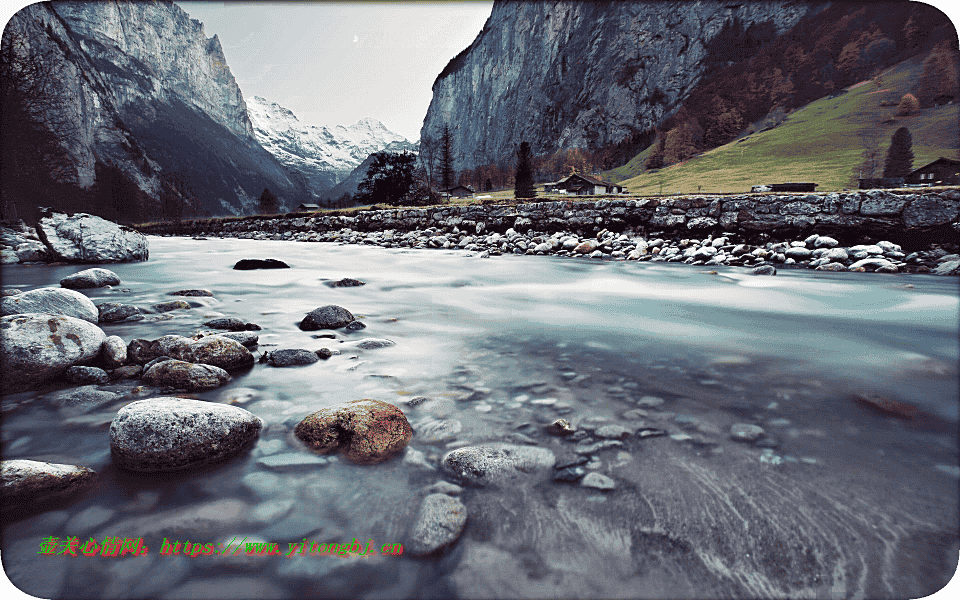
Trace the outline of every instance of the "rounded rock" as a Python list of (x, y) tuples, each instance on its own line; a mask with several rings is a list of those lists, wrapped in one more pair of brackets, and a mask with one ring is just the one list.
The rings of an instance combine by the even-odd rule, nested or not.
[(119, 336), (107, 336), (101, 346), (100, 355), (100, 362), (106, 369), (113, 369), (121, 366), (126, 362), (127, 356), (127, 346)]
[(228, 371), (246, 368), (252, 366), (255, 362), (252, 353), (239, 341), (222, 336), (209, 336), (192, 343), (190, 350), (192, 357), (192, 362), (201, 363), (214, 366)]
[(752, 442), (761, 438), (764, 434), (764, 430), (760, 426), (749, 424), (738, 423), (731, 426), (730, 434), (732, 439), (738, 441)]
[(65, 288), (83, 289), (119, 285), (121, 281), (118, 275), (112, 271), (104, 268), (91, 268), (73, 274), (60, 280), (60, 285)]
[(74, 496), (88, 489), (96, 481), (97, 473), (93, 470), (85, 467), (28, 460), (6, 460), (0, 463), (0, 498), (5, 509), (24, 507), (33, 503), (59, 500)]
[(139, 308), (133, 305), (114, 303), (102, 303), (97, 306), (99, 317), (99, 322), (104, 323), (112, 323), (128, 321), (142, 320), (143, 317)]
[(435, 493), (425, 497), (421, 504), (420, 509), (412, 530), (411, 537), (405, 548), (415, 555), (423, 556), (437, 552), (455, 542), (461, 534), (467, 521), (467, 510), (464, 504), (457, 498), (441, 493)]
[(132, 402), (121, 409), (110, 425), (111, 451), (114, 461), (124, 469), (143, 472), (177, 471), (222, 462), (235, 456), (252, 445), (258, 437), (262, 427), (262, 421), (250, 412), (234, 406), (188, 399), (162, 397)]
[(78, 385), (103, 384), (109, 382), (109, 375), (102, 369), (97, 367), (83, 366), (71, 366), (65, 372), (65, 377), (71, 382)]
[(295, 436), (314, 451), (325, 454), (340, 450), (348, 460), (361, 464), (379, 463), (404, 449), (412, 437), (413, 430), (403, 413), (396, 406), (379, 400), (364, 399), (351, 401), (323, 409), (304, 418), (295, 428)]
[(87, 321), (67, 316), (41, 313), (20, 314), (0, 318), (0, 386), (4, 393), (13, 393), (30, 389), (50, 379), (58, 376), (72, 366), (88, 363), (97, 357), (106, 336), (100, 328)]
[(205, 364), (197, 364), (171, 359), (153, 365), (143, 373), (143, 381), (149, 385), (167, 386), (190, 391), (198, 391), (214, 389), (224, 384), (230, 380), (230, 375), (224, 370), (216, 366)]
[(482, 446), (469, 446), (456, 449), (445, 455), (441, 462), (444, 470), (466, 482), (477, 486), (498, 485), (504, 484), (517, 477), (526, 476), (538, 469), (547, 469), (553, 466), (555, 459), (553, 452), (546, 448), (531, 446), (521, 446), (503, 443), (495, 443)]
[(37, 289), (0, 299), (0, 315), (5, 316), (16, 314), (37, 313), (43, 313), (63, 315), (81, 319), (96, 324), (99, 318), (98, 309), (88, 297), (71, 289), (67, 289), (50, 287)]
[(289, 367), (313, 364), (319, 361), (319, 357), (316, 352), (304, 349), (283, 349), (270, 352), (268, 362), (271, 366), (278, 367)]
[(299, 325), (300, 330), (311, 331), (322, 329), (336, 329), (346, 326), (355, 320), (354, 316), (346, 309), (342, 307), (334, 305), (328, 305), (317, 308), (306, 315)]

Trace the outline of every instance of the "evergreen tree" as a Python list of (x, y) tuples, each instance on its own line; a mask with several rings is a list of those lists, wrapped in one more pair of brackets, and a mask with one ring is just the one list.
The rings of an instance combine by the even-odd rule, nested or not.
[(525, 141), (521, 143), (517, 152), (517, 162), (515, 174), (515, 198), (532, 198), (536, 196), (534, 185), (532, 164), (533, 160), (532, 154), (529, 143)]
[(258, 206), (261, 214), (276, 214), (279, 210), (279, 200), (269, 189), (265, 188), (258, 202)]
[(441, 142), (441, 179), (443, 192), (450, 189), (453, 185), (454, 179), (454, 172), (452, 158), (452, 137), (449, 130), (449, 126), (445, 125), (443, 131)]
[(368, 168), (366, 176), (358, 185), (356, 198), (362, 203), (385, 203), (395, 205), (404, 203), (415, 185), (414, 174), (414, 169), (416, 158), (414, 154), (406, 152), (400, 153), (379, 152), (373, 155), (374, 159)]
[(912, 138), (909, 130), (905, 127), (901, 127), (893, 135), (890, 146), (887, 153), (883, 174), (883, 178), (894, 177), (903, 177), (910, 173), (913, 169), (912, 165), (914, 157), (912, 150)]

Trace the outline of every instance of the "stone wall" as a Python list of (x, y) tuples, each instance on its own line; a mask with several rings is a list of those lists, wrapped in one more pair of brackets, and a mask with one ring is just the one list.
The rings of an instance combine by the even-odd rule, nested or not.
[(521, 232), (532, 230), (548, 233), (560, 231), (589, 235), (603, 229), (673, 237), (705, 236), (709, 233), (731, 232), (743, 235), (746, 240), (795, 239), (814, 233), (833, 237), (845, 244), (868, 243), (881, 239), (892, 241), (909, 250), (922, 249), (933, 243), (956, 243), (960, 237), (960, 188), (910, 191), (873, 190), (824, 194), (771, 195), (693, 196), (582, 201), (566, 200), (511, 205), (481, 205), (360, 211), (351, 215), (320, 216), (298, 215), (268, 219), (256, 217), (186, 221), (178, 232), (171, 223), (139, 228), (143, 233), (245, 237), (244, 232), (284, 233), (336, 231), (347, 227), (355, 231), (395, 230), (400, 232), (433, 228), (504, 233), (509, 227)]

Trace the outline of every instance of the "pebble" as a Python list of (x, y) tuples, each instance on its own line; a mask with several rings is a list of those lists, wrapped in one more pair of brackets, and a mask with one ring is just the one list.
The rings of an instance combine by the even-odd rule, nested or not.
[(645, 408), (655, 408), (660, 406), (664, 404), (664, 400), (662, 398), (651, 396), (644, 396), (637, 401), (638, 406)]
[(595, 472), (591, 472), (586, 474), (581, 482), (581, 486), (591, 488), (602, 490), (610, 490), (615, 489), (616, 485), (615, 481), (611, 478), (605, 475)]
[(753, 442), (761, 438), (764, 434), (764, 430), (760, 426), (749, 424), (738, 423), (731, 426), (730, 433), (731, 439), (736, 441)]

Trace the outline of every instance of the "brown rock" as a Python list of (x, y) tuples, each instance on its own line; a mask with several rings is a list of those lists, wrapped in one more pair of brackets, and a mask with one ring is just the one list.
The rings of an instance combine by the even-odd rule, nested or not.
[(27, 504), (50, 501), (56, 501), (76, 495), (90, 487), (96, 479), (97, 473), (89, 468), (71, 465), (48, 463), (29, 460), (8, 460), (0, 462), (0, 498), (5, 510), (27, 509)]
[(323, 409), (304, 418), (295, 430), (295, 436), (316, 452), (326, 454), (340, 449), (347, 459), (360, 464), (372, 464), (381, 462), (406, 447), (413, 434), (412, 428), (400, 409), (393, 405), (379, 400), (364, 399), (350, 401), (339, 405)]
[(173, 359), (157, 363), (143, 373), (143, 381), (151, 385), (163, 385), (190, 391), (197, 391), (217, 388), (230, 380), (229, 374), (221, 368), (206, 364), (198, 364)]
[(864, 393), (853, 394), (853, 397), (856, 401), (869, 406), (884, 413), (909, 419), (913, 418), (917, 414), (918, 409), (911, 405), (886, 398), (876, 394)]
[(255, 362), (252, 353), (242, 344), (236, 340), (221, 336), (208, 336), (192, 344), (190, 348), (193, 362), (202, 363), (216, 366), (226, 370), (233, 370), (251, 367)]

